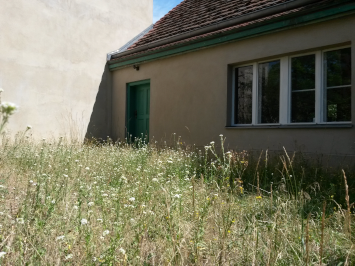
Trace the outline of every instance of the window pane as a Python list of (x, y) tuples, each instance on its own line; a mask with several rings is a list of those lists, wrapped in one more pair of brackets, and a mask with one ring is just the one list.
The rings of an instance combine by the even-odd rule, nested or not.
[(259, 64), (258, 70), (259, 74), (258, 81), (258, 90), (259, 112), (259, 123), (279, 123), (279, 108), (280, 86), (280, 61), (278, 60), (276, 61)]
[(351, 121), (351, 87), (345, 87), (343, 88), (338, 88), (328, 89), (327, 92), (327, 109), (326, 107), (327, 120), (328, 122), (347, 121)]
[(291, 59), (291, 87), (292, 91), (291, 100), (291, 123), (300, 122), (314, 122), (315, 114), (315, 54), (297, 57)]
[(326, 76), (327, 74), (326, 82), (326, 86), (329, 87), (339, 86), (346, 85), (351, 85), (351, 51), (350, 47), (345, 49), (330, 51), (325, 53), (326, 65)]
[(315, 114), (315, 91), (305, 91), (303, 92), (292, 92), (292, 98), (291, 121), (292, 123), (303, 122), (314, 122)]
[(252, 124), (252, 91), (253, 69), (252, 65), (244, 67), (236, 68), (235, 73), (235, 81), (236, 85), (235, 98), (235, 118), (234, 124)]
[(296, 57), (292, 58), (291, 63), (292, 88), (292, 91), (299, 90), (306, 90), (315, 89), (315, 55), (305, 55), (307, 56)]
[(331, 51), (325, 53), (326, 82), (325, 91), (326, 98), (325, 117), (326, 121), (328, 122), (351, 121), (351, 49), (349, 48), (339, 50)]

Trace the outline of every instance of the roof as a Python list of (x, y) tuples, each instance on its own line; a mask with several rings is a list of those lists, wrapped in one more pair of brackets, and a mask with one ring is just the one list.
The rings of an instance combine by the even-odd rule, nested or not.
[(151, 31), (128, 49), (131, 49), (156, 41), (205, 27), (224, 21), (250, 13), (258, 11), (281, 3), (290, 2), (290, 0), (184, 0), (156, 23)]
[[(355, 3), (351, 0), (184, 0), (161, 19), (157, 22), (151, 30), (131, 45), (125, 52), (112, 55), (110, 62), (111, 64), (117, 61), (124, 61), (160, 51), (171, 49), (185, 45), (205, 41), (212, 38), (218, 38), (248, 29), (264, 23), (271, 23), (277, 20), (284, 20), (286, 17), (293, 21), (294, 17), (314, 12), (330, 6), (336, 6), (342, 3), (350, 3), (351, 7), (345, 9), (346, 11), (355, 9)], [(327, 13), (320, 16), (329, 16)]]

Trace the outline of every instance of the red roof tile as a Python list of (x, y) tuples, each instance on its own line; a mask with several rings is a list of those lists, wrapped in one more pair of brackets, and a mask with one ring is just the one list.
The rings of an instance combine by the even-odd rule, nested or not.
[(214, 24), (240, 16), (244, 14), (250, 13), (272, 6), (291, 1), (289, 0), (184, 0), (156, 23), (151, 31), (149, 32), (141, 39), (129, 48), (130, 49), (169, 37), (184, 33)]
[[(290, 2), (290, 0), (184, 0), (154, 25), (153, 29), (149, 31), (146, 35), (127, 49), (131, 50), (161, 40), (184, 33), (209, 26), (216, 23), (234, 18), (263, 9), (283, 3)], [(128, 55), (116, 55), (112, 57), (111, 61), (124, 59), (128, 57), (136, 57), (148, 52), (154, 52), (155, 50), (182, 45), (186, 42), (207, 38), (229, 31), (241, 30), (243, 27), (274, 19), (281, 16), (285, 16), (306, 10), (311, 12), (313, 8), (317, 9), (323, 5), (332, 2), (337, 2), (337, 0), (320, 0), (309, 5), (261, 18), (206, 33), (161, 45), (145, 49), (142, 51), (133, 52)]]

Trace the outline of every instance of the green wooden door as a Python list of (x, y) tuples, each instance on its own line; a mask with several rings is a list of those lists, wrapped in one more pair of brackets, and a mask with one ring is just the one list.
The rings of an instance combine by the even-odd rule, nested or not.
[(150, 84), (146, 83), (134, 85), (134, 83), (129, 85), (128, 90), (129, 90), (128, 95), (129, 95), (128, 100), (129, 104), (128, 109), (129, 107), (128, 114), (128, 134), (132, 136), (131, 140), (134, 140), (134, 138), (146, 138), (149, 142), (149, 131), (150, 97)]

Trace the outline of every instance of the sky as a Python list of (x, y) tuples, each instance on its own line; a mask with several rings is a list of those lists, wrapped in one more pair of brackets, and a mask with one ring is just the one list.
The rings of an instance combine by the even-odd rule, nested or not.
[(181, 0), (152, 0), (154, 1), (153, 20), (154, 24), (156, 22), (162, 17), (166, 14), (177, 5), (181, 2), (183, 1)]

